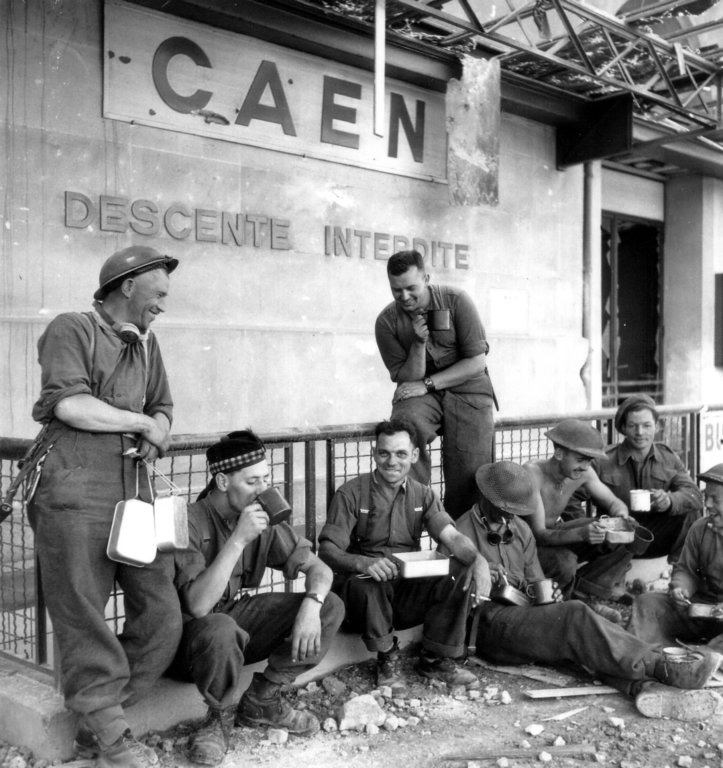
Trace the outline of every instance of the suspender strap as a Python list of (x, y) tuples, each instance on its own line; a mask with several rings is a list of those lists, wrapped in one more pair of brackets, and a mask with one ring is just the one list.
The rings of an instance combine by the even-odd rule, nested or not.
[[(407, 482), (405, 497), (405, 514), (407, 522), (412, 528), (412, 536), (417, 545), (421, 538), (423, 527), (424, 487), (419, 484)], [(367, 473), (358, 477), (360, 488), (359, 497), (361, 501), (357, 523), (352, 535), (358, 545), (366, 539), (370, 516), (374, 509), (372, 501), (372, 475)]]
[(369, 518), (372, 510), (371, 483), (371, 475), (367, 473), (359, 476), (360, 490), (360, 499), (361, 501), (357, 523), (354, 530), (354, 536), (359, 543), (365, 540), (368, 528)]

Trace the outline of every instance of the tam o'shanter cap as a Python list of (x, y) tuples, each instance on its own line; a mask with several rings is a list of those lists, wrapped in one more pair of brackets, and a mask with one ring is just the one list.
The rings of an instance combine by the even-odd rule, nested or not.
[(629, 411), (636, 409), (644, 408), (651, 411), (656, 420), (658, 416), (657, 405), (649, 395), (642, 393), (629, 396), (621, 403), (616, 412), (614, 419), (614, 425), (617, 431), (622, 434), (623, 424)]
[(249, 430), (243, 430), (230, 433), (206, 450), (206, 454), (209, 472), (213, 475), (219, 472), (229, 472), (244, 468), (258, 463), (265, 459), (266, 454), (264, 445), (254, 433)]
[(94, 299), (98, 301), (103, 300), (112, 286), (119, 281), (133, 275), (159, 268), (165, 268), (169, 274), (175, 270), (178, 265), (178, 259), (162, 254), (150, 247), (136, 245), (117, 251), (106, 260), (101, 268), (99, 276), (99, 287), (94, 294)]
[(501, 510), (519, 515), (530, 515), (536, 510), (532, 502), (534, 495), (534, 487), (531, 477), (525, 468), (513, 462), (504, 461), (482, 465), (476, 472), (475, 479), (480, 491), (490, 503)]
[(707, 482), (712, 482), (720, 484), (723, 484), (723, 463), (715, 465), (706, 471), (698, 475), (698, 479)]
[(603, 437), (596, 429), (582, 420), (574, 419), (565, 419), (544, 434), (554, 443), (589, 458), (605, 458)]

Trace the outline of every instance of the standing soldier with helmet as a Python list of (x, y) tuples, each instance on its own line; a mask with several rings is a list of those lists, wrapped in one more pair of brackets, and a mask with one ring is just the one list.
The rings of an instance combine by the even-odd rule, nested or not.
[[(173, 554), (158, 554), (153, 563), (141, 568), (111, 561), (105, 553), (116, 503), (137, 496), (148, 502), (151, 489), (144, 464), (127, 451), (151, 462), (167, 449), (172, 418), (172, 400), (160, 349), (149, 325), (165, 310), (170, 275), (179, 261), (145, 246), (131, 246), (112, 255), (102, 266), (93, 312), (59, 314), (49, 325), (37, 343), (42, 374), (40, 396), (33, 409), (33, 418), (45, 425), (38, 439), (42, 472), (27, 511), (35, 534), (43, 589), (60, 652), (60, 662), (66, 706), (80, 717), (75, 749), (84, 757), (99, 755), (98, 768), (144, 768), (158, 763), (156, 753), (132, 737), (123, 707), (136, 700), (158, 679), (174, 656), (181, 631), (181, 614), (173, 581)], [(115, 582), (124, 591), (125, 625), (119, 637), (106, 622), (104, 610)]]

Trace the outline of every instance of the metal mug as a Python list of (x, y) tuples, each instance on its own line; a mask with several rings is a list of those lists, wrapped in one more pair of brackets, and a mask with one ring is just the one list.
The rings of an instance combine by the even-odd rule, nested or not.
[(445, 331), (450, 329), (451, 325), (451, 314), (449, 309), (432, 309), (427, 311), (426, 317), (427, 326), (430, 331)]
[(545, 579), (531, 583), (527, 585), (527, 594), (532, 599), (534, 604), (539, 605), (551, 603), (555, 601), (554, 595), (555, 585), (553, 579)]
[(271, 486), (263, 491), (257, 496), (257, 500), (269, 517), (269, 525), (275, 525), (287, 521), (291, 515), (291, 507), (288, 502), (276, 487)]
[(640, 489), (630, 490), (630, 511), (647, 512), (651, 510), (651, 492), (648, 490)]

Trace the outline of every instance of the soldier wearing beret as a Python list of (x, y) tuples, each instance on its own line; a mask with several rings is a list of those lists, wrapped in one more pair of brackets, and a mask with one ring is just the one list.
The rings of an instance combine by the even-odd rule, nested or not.
[[(718, 464), (698, 476), (705, 484), (705, 508), (708, 515), (695, 522), (689, 530), (680, 555), (673, 568), (668, 593), (647, 592), (634, 599), (629, 631), (646, 641), (675, 645), (678, 639), (691, 643), (702, 642), (716, 651), (723, 652), (723, 611), (719, 606), (723, 605), (723, 464)], [(707, 616), (705, 610), (691, 613), (693, 603), (710, 609)]]
[[(161, 455), (168, 445), (173, 406), (159, 345), (149, 325), (165, 310), (170, 275), (179, 262), (146, 246), (131, 246), (110, 256), (102, 267), (93, 312), (59, 314), (49, 325), (37, 343), (42, 376), (40, 396), (33, 409), (33, 418), (44, 424), (38, 452), (42, 469), (34, 496), (29, 500), (28, 514), (35, 533), (43, 589), (58, 644), (66, 706), (80, 716), (75, 748), (81, 757), (99, 754), (99, 768), (143, 768), (159, 762), (155, 753), (132, 737), (123, 708), (147, 691), (171, 662), (181, 633), (181, 615), (173, 581), (173, 556), (159, 552), (153, 563), (141, 568), (109, 560), (106, 549), (116, 504), (139, 493), (141, 500), (150, 501), (149, 483), (144, 465), (128, 454), (129, 449), (150, 461)], [(125, 626), (117, 638), (103, 612), (115, 582), (124, 590)]]
[(701, 517), (703, 508), (702, 494), (676, 453), (669, 446), (655, 440), (658, 424), (658, 411), (652, 398), (645, 394), (635, 394), (627, 398), (618, 408), (614, 418), (615, 429), (624, 437), (622, 442), (608, 449), (605, 458), (595, 463), (600, 480), (626, 505), (631, 506), (631, 491), (637, 489), (649, 490), (651, 494), (650, 511), (631, 511), (632, 517), (654, 535), (654, 540), (643, 556), (649, 558), (667, 556), (670, 563), (677, 560), (687, 533), (693, 523)]
[[(195, 683), (208, 707), (207, 717), (188, 742), (188, 757), (195, 763), (214, 766), (224, 759), (233, 725), (272, 725), (300, 735), (310, 735), (319, 730), (319, 720), (309, 711), (294, 710), (282, 695), (282, 686), (293, 683), (297, 676), (321, 662), (345, 614), (340, 598), (331, 593), (332, 571), (313, 554), (310, 542), (298, 536), (286, 521), (272, 525), (257, 498), (270, 484), (264, 444), (250, 430), (235, 432), (208, 448), (207, 459), (212, 481), (189, 508), (189, 551), (177, 553), (177, 585), (184, 614), (183, 635), (172, 672)], [(303, 573), (306, 591), (256, 593), (267, 567), (282, 571), (286, 579), (293, 580)], [(265, 670), (254, 674), (249, 688), (242, 692), (242, 666), (268, 658)]]

